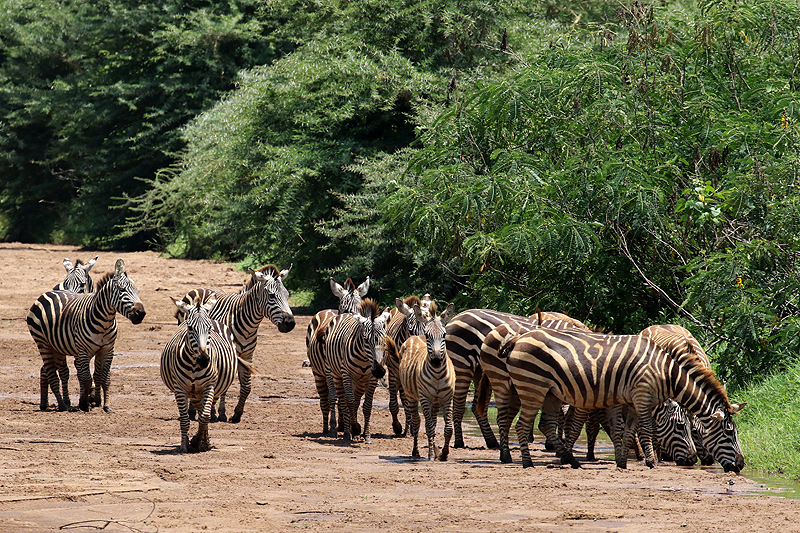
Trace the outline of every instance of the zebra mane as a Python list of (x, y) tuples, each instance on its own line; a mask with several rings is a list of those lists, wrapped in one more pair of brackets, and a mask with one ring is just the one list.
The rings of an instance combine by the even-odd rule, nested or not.
[(368, 298), (361, 301), (359, 305), (359, 314), (374, 321), (378, 317), (379, 313), (379, 308), (378, 304), (373, 300)]
[(695, 377), (696, 382), (702, 389), (707, 390), (721, 399), (727, 412), (732, 414), (735, 412), (730, 402), (725, 388), (716, 377), (715, 373), (712, 368), (707, 367), (702, 359), (688, 343), (686, 348), (673, 347), (666, 350), (669, 356), (688, 371)]
[(345, 291), (348, 292), (352, 293), (356, 290), (356, 286), (354, 282), (353, 282), (351, 278), (347, 278), (347, 279), (343, 284), (342, 286)]
[(101, 277), (95, 284), (95, 292), (99, 292), (103, 286), (111, 280), (115, 276), (115, 272), (111, 271), (113, 272), (108, 272)]
[[(280, 272), (277, 267), (273, 264), (268, 264), (254, 270), (275, 278), (280, 277)], [(256, 280), (255, 276), (251, 275), (246, 281), (241, 291), (241, 292), (245, 292), (251, 288), (256, 284)]]
[(74, 266), (77, 267), (81, 265), (84, 265), (84, 262), (80, 259), (76, 259)]
[(406, 305), (410, 308), (413, 308), (413, 305), (416, 304), (421, 307), (421, 302), (420, 298), (414, 295), (404, 298), (403, 303)]

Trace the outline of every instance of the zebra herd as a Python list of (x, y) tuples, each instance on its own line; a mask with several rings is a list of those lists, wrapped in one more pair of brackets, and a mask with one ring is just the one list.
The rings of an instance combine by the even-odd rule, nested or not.
[[(625, 469), (631, 448), (652, 468), (660, 458), (682, 464), (719, 462), (726, 471), (739, 472), (745, 465), (732, 416), (746, 404), (732, 404), (711, 369), (707, 355), (687, 330), (675, 325), (652, 326), (636, 335), (609, 335), (596, 332), (564, 314), (538, 312), (526, 317), (485, 309), (469, 309), (456, 315), (452, 303), (440, 314), (430, 295), (397, 299), (395, 308), (383, 310), (368, 297), (370, 278), (358, 286), (349, 278), (342, 286), (330, 278), (330, 289), (339, 299), (338, 309), (321, 310), (310, 320), (306, 335), (307, 354), (320, 402), (323, 435), (336, 437), (340, 429), (346, 444), (361, 434), (366, 443), (371, 442), (370, 420), (374, 391), (386, 373), (394, 435), (413, 437), (412, 457), (419, 457), (420, 404), (425, 420), (429, 459), (447, 460), (452, 437), (454, 449), (464, 447), (462, 424), (470, 387), (476, 389), (471, 407), (488, 448), (499, 448), (501, 462), (512, 462), (508, 439), (513, 419), (519, 414), (516, 430), (523, 467), (533, 466), (530, 451), (534, 419), (541, 412), (539, 428), (546, 437), (545, 447), (560, 456), (562, 464), (579, 465), (571, 450), (585, 422), (589, 441), (587, 460), (594, 460), (593, 443), (601, 425), (612, 438), (617, 466)], [(209, 288), (196, 288), (174, 302), (179, 326), (161, 354), (161, 379), (177, 398), (181, 433), (181, 452), (208, 450), (208, 422), (226, 419), (225, 393), (239, 374), (239, 398), (230, 422), (240, 422), (248, 396), (259, 325), (266, 317), (284, 334), (296, 325), (283, 282), (290, 272), (270, 265), (250, 271), (242, 290), (231, 294)], [(48, 389), (54, 393), (59, 410), (70, 410), (67, 357), (73, 357), (80, 384), (79, 409), (86, 411), (94, 404), (111, 411), (108, 392), (118, 312), (138, 325), (145, 316), (144, 307), (121, 259), (95, 285), (88, 274), (98, 257), (86, 263), (63, 261), (67, 276), (62, 283), (40, 296), (28, 311), (27, 324), (42, 357), (40, 409), (48, 409)], [(439, 454), (434, 438), (438, 410), (443, 412), (446, 440)], [(487, 407), (492, 394), (496, 402), (499, 442), (489, 423)], [(198, 434), (188, 439), (189, 422), (197, 416)], [(400, 424), (398, 396), (405, 412), (405, 425)], [(363, 411), (363, 428), (358, 422), (358, 407)], [(94, 357), (94, 375), (89, 369)]]

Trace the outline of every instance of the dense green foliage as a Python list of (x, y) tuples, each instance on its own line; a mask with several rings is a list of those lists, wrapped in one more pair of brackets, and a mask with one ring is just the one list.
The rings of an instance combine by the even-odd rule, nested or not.
[(737, 418), (742, 448), (745, 452), (749, 472), (760, 471), (793, 479), (800, 480), (800, 363), (795, 363), (784, 371), (776, 374), (737, 395), (735, 401), (747, 401), (748, 405)]
[(291, 285), (316, 292), (316, 305), (327, 305), (327, 276), (373, 278), (373, 296), (386, 303), (409, 293), (430, 292), (441, 300), (524, 313), (537, 308), (565, 312), (615, 333), (634, 333), (653, 323), (679, 322), (692, 330), (709, 352), (720, 375), (734, 388), (793, 362), (799, 349), (798, 85), (800, 6), (789, 0), (759, 0), (743, 4), (725, 0), (684, 3), (555, 2), (534, 8), (522, 2), (369, 0), (362, 2), (267, 0), (168, 2), (150, 6), (122, 0), (48, 3), (0, 0), (0, 108), (3, 114), (0, 139), (0, 237), (7, 240), (62, 241), (94, 246), (155, 247), (175, 255), (295, 266)]

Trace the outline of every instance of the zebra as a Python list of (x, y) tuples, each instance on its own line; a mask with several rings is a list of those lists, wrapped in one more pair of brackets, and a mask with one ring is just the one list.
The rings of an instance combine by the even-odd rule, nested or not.
[[(690, 353), (696, 355), (707, 368), (711, 367), (709, 358), (695, 337), (684, 327), (673, 324), (654, 325), (644, 329), (640, 334), (651, 339), (666, 349), (671, 349), (683, 353)], [(704, 430), (702, 423), (691, 413), (686, 413), (691, 426), (691, 435), (701, 463), (705, 466), (711, 466), (714, 461), (713, 455), (704, 445), (703, 436)]]
[[(521, 399), (521, 414), (516, 427), (524, 467), (532, 466), (528, 444), (528, 436), (536, 415), (541, 408), (546, 434), (555, 434), (555, 414), (564, 402), (582, 408), (603, 408), (624, 403), (633, 406), (639, 419), (639, 428), (647, 466), (656, 466), (651, 438), (653, 433), (652, 406), (671, 398), (699, 417), (705, 428), (710, 449), (725, 471), (739, 472), (745, 464), (732, 416), (747, 404), (731, 404), (723, 387), (698, 357), (669, 351), (640, 335), (607, 335), (577, 330), (536, 329), (521, 335), (510, 335), (500, 353), (507, 353), (506, 364), (512, 383)], [(623, 442), (625, 451), (631, 447), (634, 428), (626, 427)], [(577, 464), (570, 450), (562, 448), (562, 464)], [(618, 468), (626, 468), (627, 454), (618, 453), (616, 460)]]
[[(424, 325), (436, 311), (436, 305), (431, 298), (430, 294), (426, 293), (421, 299), (416, 296), (410, 296), (403, 300), (396, 298), (396, 307), (390, 311), (391, 315), (387, 328), (387, 335), (392, 339), (396, 346), (401, 347), (409, 337), (424, 334)], [(403, 389), (400, 382), (399, 361), (396, 357), (387, 356), (386, 361), (387, 372), (389, 377), (389, 408), (392, 419), (392, 426), (395, 436), (405, 436), (408, 432), (410, 421), (407, 417), (405, 427), (399, 423), (399, 413), (398, 394), (404, 407), (406, 403)], [(419, 306), (421, 319), (417, 318), (413, 310), (414, 305)]]
[[(659, 461), (673, 461), (679, 466), (692, 466), (697, 462), (698, 454), (691, 432), (691, 423), (686, 411), (675, 400), (667, 400), (653, 407), (654, 435), (654, 452)], [(636, 420), (627, 421), (632, 412), (625, 404), (605, 409), (596, 409), (589, 411), (586, 420), (587, 450), (586, 461), (595, 461), (594, 447), (601, 425), (612, 438), (619, 438), (619, 430), (615, 431), (610, 425), (612, 419), (618, 417), (627, 423), (636, 424)], [(582, 427), (574, 425), (572, 419), (576, 409), (571, 406), (567, 416), (567, 434), (578, 436)], [(642, 460), (643, 454), (639, 440), (636, 436), (633, 448), (636, 453), (637, 460)], [(621, 411), (610, 416), (608, 412), (617, 409)]]
[[(58, 368), (66, 368), (66, 357), (73, 357), (80, 385), (79, 409), (88, 412), (92, 382), (90, 367), (91, 358), (95, 357), (95, 379), (99, 378), (103, 393), (102, 405), (105, 412), (111, 412), (108, 390), (110, 382), (110, 373), (117, 330), (115, 316), (118, 312), (135, 324), (141, 323), (146, 314), (135, 284), (126, 274), (124, 261), (118, 258), (114, 272), (103, 276), (97, 283), (95, 293), (77, 294), (64, 291), (48, 291), (41, 295), (30, 308), (27, 318), (28, 327), (42, 357), (48, 383), (57, 400), (59, 412), (70, 409), (69, 394), (64, 381), (65, 391), (63, 398), (59, 390)], [(40, 409), (45, 412), (48, 408), (48, 393), (46, 387), (41, 387)]]
[[(85, 264), (79, 258), (73, 266), (69, 258), (65, 258), (62, 263), (67, 273), (66, 277), (62, 282), (55, 286), (52, 290), (63, 290), (77, 294), (93, 292), (94, 288), (94, 283), (88, 273), (96, 262), (99, 256), (96, 256)], [(56, 369), (63, 388), (65, 402), (69, 405), (68, 385), (69, 375), (69, 371), (65, 358)], [(49, 383), (44, 364), (40, 370), (40, 386), (45, 397), (48, 393)], [(99, 397), (100, 384), (96, 381), (95, 386), (90, 396), (90, 401), (96, 403), (95, 399)]]
[[(233, 332), (225, 325), (210, 318), (210, 312), (217, 300), (213, 296), (203, 303), (198, 297), (191, 303), (173, 299), (175, 304), (182, 312), (184, 319), (172, 337), (164, 347), (161, 355), (160, 372), (162, 381), (174, 393), (178, 408), (181, 434), (180, 453), (209, 450), (208, 426), (213, 403), (225, 393), (232, 383), (239, 363), (249, 373), (253, 368), (239, 358)], [(199, 414), (199, 425), (197, 433), (189, 442), (188, 434), (190, 422), (188, 410), (190, 401)]]
[(308, 325), (306, 338), (307, 358), (311, 368), (320, 402), (323, 420), (323, 435), (331, 435), (335, 437), (337, 430), (336, 405), (338, 397), (326, 360), (321, 340), (334, 317), (342, 313), (357, 314), (359, 305), (369, 289), (370, 278), (366, 277), (365, 281), (358, 286), (348, 277), (343, 286), (337, 283), (333, 278), (329, 279), (330, 287), (333, 294), (339, 298), (339, 305), (337, 310), (327, 309), (317, 312)]
[[(511, 424), (520, 406), (519, 398), (511, 385), (510, 378), (506, 368), (505, 359), (500, 356), (499, 349), (508, 335), (524, 333), (540, 327), (556, 329), (566, 329), (573, 328), (590, 331), (586, 325), (561, 313), (540, 312), (527, 318), (511, 319), (493, 328), (486, 335), (479, 351), (479, 362), (483, 372), (482, 378), (476, 387), (476, 403), (475, 408), (476, 416), (486, 417), (489, 396), (494, 391), (497, 410), (497, 420), (499, 436), (500, 462), (511, 463), (511, 458), (508, 441), (508, 436)], [(549, 439), (547, 449), (553, 449), (557, 446)]]
[[(412, 457), (419, 458), (418, 439), (420, 424), (418, 405), (422, 405), (428, 442), (428, 459), (446, 461), (449, 454), (449, 444), (453, 433), (452, 414), (452, 400), (455, 390), (455, 372), (452, 362), (448, 356), (445, 343), (445, 326), (454, 313), (454, 304), (450, 303), (441, 315), (430, 318), (425, 322), (423, 335), (409, 337), (402, 345), (397, 356), (400, 362), (400, 381), (405, 392), (404, 409), (407, 417), (411, 422), (411, 432), (414, 438)], [(439, 455), (435, 443), (435, 433), (438, 410), (442, 411), (445, 426), (444, 431), (444, 445)], [(419, 323), (425, 321), (420, 306), (415, 304), (412, 311)], [(398, 350), (393, 341), (388, 343), (390, 353)]]
[(52, 290), (63, 290), (75, 293), (88, 293), (94, 291), (94, 283), (92, 279), (89, 275), (89, 272), (99, 258), (99, 254), (84, 264), (82, 260), (78, 259), (74, 265), (68, 258), (65, 258), (62, 263), (67, 273), (65, 279), (59, 284), (55, 286)]
[[(287, 333), (295, 327), (295, 320), (288, 302), (289, 294), (283, 284), (291, 268), (280, 271), (273, 265), (267, 265), (257, 270), (249, 269), (250, 279), (241, 292), (219, 295), (214, 289), (196, 289), (186, 294), (181, 300), (187, 304), (196, 299), (203, 302), (212, 296), (216, 297), (216, 303), (210, 313), (211, 319), (222, 322), (232, 330), (239, 349), (240, 356), (247, 364), (252, 364), (253, 357), (257, 342), (257, 331), (264, 317), (268, 317), (281, 333)], [(241, 419), (245, 403), (251, 391), (251, 375), (240, 366), (238, 374), (240, 388), (238, 402), (230, 421), (237, 424)], [(221, 395), (216, 413), (212, 407), (211, 421), (227, 421), (225, 402), (225, 395)], [(193, 417), (194, 409), (190, 404), (189, 413)]]
[(343, 313), (335, 316), (321, 337), (327, 362), (338, 397), (345, 399), (345, 405), (340, 409), (344, 442), (349, 444), (354, 436), (361, 434), (361, 428), (356, 420), (358, 407), (363, 394), (363, 407), (364, 423), (363, 434), (365, 443), (371, 443), (369, 424), (372, 406), (372, 401), (377, 382), (385, 373), (383, 362), (386, 338), (386, 324), (390, 316), (388, 309), (380, 313), (377, 303), (369, 298), (360, 302), (358, 314)]

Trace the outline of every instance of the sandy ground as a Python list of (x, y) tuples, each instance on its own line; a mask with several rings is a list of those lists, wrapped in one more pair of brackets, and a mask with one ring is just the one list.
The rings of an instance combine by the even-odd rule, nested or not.
[[(557, 532), (776, 532), (800, 531), (800, 501), (771, 495), (765, 487), (748, 479), (747, 467), (741, 476), (720, 473), (720, 469), (681, 468), (665, 463), (651, 470), (632, 460), (627, 471), (616, 470), (610, 456), (576, 471), (563, 466), (537, 442), (533, 447), (534, 469), (521, 469), (517, 447), (512, 448), (515, 464), (502, 465), (497, 451), (485, 449), (477, 431), (466, 437), (467, 448), (453, 450), (447, 463), (410, 460), (412, 439), (392, 437), (387, 390), (377, 391), (372, 444), (357, 440), (351, 447), (321, 434), (321, 418), (310, 369), (302, 367), (308, 316), (296, 316), (297, 328), (281, 335), (271, 323), (263, 322), (254, 359), (258, 370), (241, 424), (215, 423), (210, 428), (211, 448), (206, 454), (177, 454), (180, 438), (175, 399), (159, 379), (160, 350), (176, 328), (170, 296), (179, 297), (192, 287), (208, 285), (231, 291), (239, 288), (246, 276), (224, 263), (164, 259), (153, 253), (121, 253), (78, 251), (72, 247), (0, 243), (0, 514), (0, 532), (86, 531), (197, 532), (287, 531), (297, 527), (322, 531), (395, 532), (436, 530), (457, 532), (510, 531)], [(93, 273), (96, 280), (122, 256), (148, 313), (142, 324), (134, 325), (121, 316), (111, 383), (112, 413), (39, 411), (39, 379), (41, 359), (27, 329), (24, 316), (36, 297), (63, 279), (63, 257), (87, 259), (101, 255)], [(71, 401), (77, 405), (78, 383), (71, 361)], [(231, 409), (239, 390), (236, 382), (227, 394)]]

